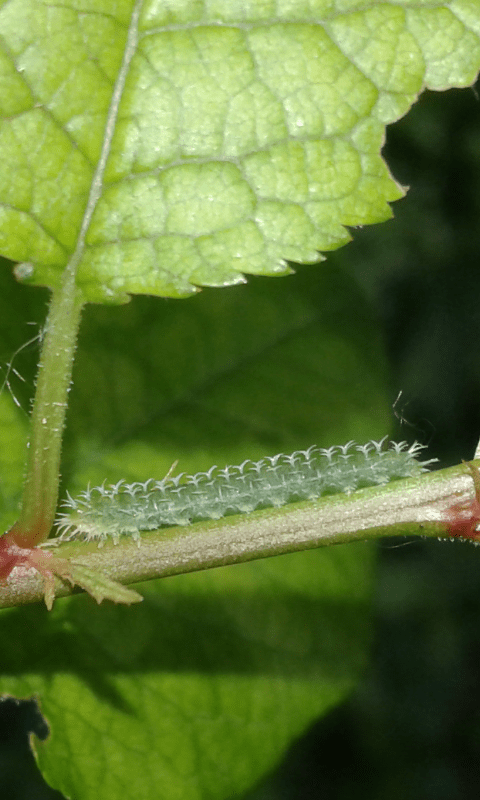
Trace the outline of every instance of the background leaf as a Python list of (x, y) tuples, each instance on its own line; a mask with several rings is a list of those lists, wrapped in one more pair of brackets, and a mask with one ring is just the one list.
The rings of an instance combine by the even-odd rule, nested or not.
[[(134, 609), (95, 605), (91, 598), (74, 597), (57, 602), (50, 617), (42, 607), (5, 610), (0, 615), (2, 666), (1, 691), (24, 697), (36, 696), (52, 731), (49, 739), (34, 746), (47, 781), (70, 797), (112, 799), (154, 795), (161, 789), (162, 797), (219, 798), (239, 795), (277, 763), (291, 739), (349, 692), (365, 664), (370, 639), (369, 620), (373, 550), (363, 544), (303, 553), (149, 583), (139, 587), (146, 600)], [(134, 479), (163, 474), (175, 456), (189, 470), (318, 442), (325, 445), (382, 435), (388, 430), (389, 408), (385, 391), (386, 370), (372, 318), (353, 282), (337, 270), (305, 268), (287, 281), (253, 280), (250, 285), (197, 296), (185, 303), (136, 297), (127, 308), (88, 307), (81, 338), (65, 455), (65, 484), (70, 490), (98, 477), (115, 480), (119, 473)], [(27, 289), (14, 285), (20, 299)]]
[[(70, 491), (94, 481), (163, 476), (177, 458), (179, 471), (208, 469), (213, 464), (240, 463), (245, 459), (306, 447), (316, 441), (328, 447), (351, 437), (363, 441), (389, 429), (390, 411), (384, 400), (385, 365), (379, 356), (370, 313), (359, 293), (340, 271), (326, 267), (320, 275), (311, 267), (282, 282), (256, 279), (247, 286), (212, 291), (184, 304), (163, 300), (160, 310), (156, 298), (138, 298), (126, 308), (87, 307), (80, 337), (65, 449), (64, 474)], [(351, 329), (351, 313), (356, 313), (355, 335)], [(372, 431), (372, 404), (375, 409), (375, 427)]]
[(451, 0), (433, 8), (419, 0), (406, 0), (399, 4), (363, 2), (236, 2), (217, 0), (207, 6), (196, 0), (172, 3), (135, 0), (83, 2), (72, 0), (53, 6), (43, 0), (11, 0), (0, 7), (0, 28), (4, 44), (0, 64), (3, 110), (0, 144), (5, 163), (0, 180), (0, 253), (24, 263), (17, 273), (24, 280), (56, 287), (67, 262), (72, 258), (86, 300), (122, 303), (131, 292), (180, 297), (203, 285), (220, 286), (243, 281), (242, 273), (278, 274), (289, 270), (285, 260), (317, 261), (318, 253), (344, 244), (350, 239), (345, 227), (387, 220), (391, 213), (387, 203), (403, 195), (380, 157), (385, 125), (405, 113), (425, 85), (437, 89), (471, 84), (480, 66), (480, 18), (470, 0)]

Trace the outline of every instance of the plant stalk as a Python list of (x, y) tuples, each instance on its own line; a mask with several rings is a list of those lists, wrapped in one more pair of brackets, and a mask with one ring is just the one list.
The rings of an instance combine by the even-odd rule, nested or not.
[(37, 378), (36, 391), (31, 418), (31, 434), (28, 449), (26, 473), (20, 517), (11, 530), (11, 536), (18, 545), (25, 547), (34, 547), (47, 539), (54, 521), (59, 489), (61, 448), (75, 350), (83, 303), (80, 299), (72, 275), (67, 271), (62, 286), (53, 291), (46, 324)]
[[(138, 545), (127, 535), (116, 545), (109, 541), (100, 549), (96, 542), (74, 541), (57, 546), (53, 552), (56, 557), (72, 559), (75, 563), (100, 572), (103, 577), (127, 584), (314, 548), (357, 541), (376, 540), (382, 537), (408, 535), (449, 538), (446, 514), (454, 503), (474, 501), (476, 493), (472, 478), (464, 464), (422, 476), (393, 482), (383, 487), (358, 490), (349, 496), (338, 494), (318, 500), (290, 504), (278, 509), (268, 509), (178, 528), (168, 528), (143, 534)], [(30, 570), (5, 587), (0, 586), (0, 608), (42, 601), (44, 592), (42, 577)], [(70, 583), (56, 580), (56, 596), (64, 596), (73, 593)]]

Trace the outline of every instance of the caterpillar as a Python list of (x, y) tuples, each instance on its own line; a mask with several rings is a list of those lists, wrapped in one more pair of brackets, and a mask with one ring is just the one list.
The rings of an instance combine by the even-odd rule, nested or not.
[(77, 539), (96, 540), (100, 547), (110, 536), (116, 544), (122, 536), (128, 535), (138, 542), (142, 531), (154, 530), (166, 526), (183, 525), (202, 520), (215, 520), (231, 514), (247, 513), (259, 508), (278, 507), (294, 501), (317, 499), (324, 495), (344, 492), (349, 494), (360, 488), (384, 484), (392, 480), (415, 476), (427, 471), (427, 467), (436, 460), (420, 461), (417, 457), (424, 446), (416, 442), (410, 446), (405, 442), (388, 442), (386, 437), (360, 446), (351, 441), (344, 445), (324, 449), (314, 445), (307, 449), (263, 458), (256, 462), (248, 460), (237, 466), (217, 467), (192, 475), (167, 476), (162, 480), (150, 480), (128, 484), (122, 480), (115, 484), (88, 489), (75, 498), (68, 494), (56, 521), (59, 542)]

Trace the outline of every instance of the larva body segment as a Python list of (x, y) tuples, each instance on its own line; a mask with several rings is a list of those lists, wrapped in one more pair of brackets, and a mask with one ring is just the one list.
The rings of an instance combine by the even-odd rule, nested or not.
[(299, 500), (313, 500), (325, 495), (344, 492), (348, 494), (359, 489), (421, 474), (436, 459), (422, 462), (417, 457), (423, 446), (419, 444), (395, 443), (383, 439), (379, 442), (372, 441), (361, 446), (351, 442), (343, 446), (324, 449), (314, 446), (302, 451), (262, 458), (258, 463), (248, 460), (237, 466), (218, 467), (193, 475), (166, 476), (163, 480), (129, 484), (122, 481), (114, 485), (90, 488), (75, 498), (68, 496), (62, 505), (67, 511), (60, 514), (57, 520), (60, 540), (82, 539), (97, 540), (100, 546), (109, 537), (117, 543), (121, 536), (129, 536), (138, 541), (142, 532), (166, 526), (185, 525), (195, 521), (221, 518), (229, 514), (247, 513), (259, 508), (278, 507)]

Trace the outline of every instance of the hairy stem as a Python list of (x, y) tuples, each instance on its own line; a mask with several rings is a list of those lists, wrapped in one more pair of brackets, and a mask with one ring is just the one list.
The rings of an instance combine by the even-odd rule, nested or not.
[(11, 530), (11, 536), (18, 545), (31, 547), (46, 540), (53, 524), (58, 495), (61, 448), (74, 355), (82, 307), (72, 276), (67, 272), (62, 286), (53, 292), (46, 324), (37, 380), (36, 392), (31, 419), (31, 434), (29, 444), (26, 475), (20, 517)]
[[(55, 556), (72, 559), (73, 563), (101, 572), (107, 578), (125, 583), (130, 583), (231, 564), (323, 546), (398, 535), (420, 535), (434, 537), (448, 537), (446, 515), (453, 504), (474, 499), (475, 493), (471, 476), (463, 464), (416, 478), (392, 482), (384, 487), (359, 490), (348, 496), (339, 494), (316, 501), (296, 503), (277, 509), (267, 509), (249, 514), (226, 517), (216, 522), (198, 523), (183, 527), (167, 528), (142, 535), (139, 545), (125, 537), (117, 546), (110, 542), (100, 549), (95, 542), (72, 542), (57, 546)], [(39, 601), (44, 597), (41, 577), (31, 572), (17, 577), (14, 584), (0, 587), (0, 606), (10, 606)], [(71, 594), (72, 587), (57, 580), (56, 596)]]

